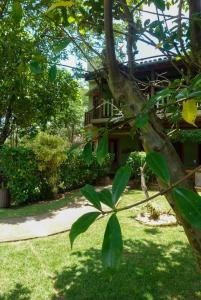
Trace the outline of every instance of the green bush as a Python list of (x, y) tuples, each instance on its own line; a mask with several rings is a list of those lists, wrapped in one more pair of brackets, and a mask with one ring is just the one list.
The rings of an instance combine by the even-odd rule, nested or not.
[[(140, 168), (145, 164), (146, 154), (145, 152), (134, 151), (136, 152), (131, 152), (128, 158), (127, 163), (127, 164), (131, 166), (132, 170), (132, 179), (134, 179), (140, 182), (141, 180), (140, 175), (141, 177)], [(147, 183), (149, 182), (153, 182), (155, 178), (155, 177), (151, 170), (146, 166), (145, 170), (144, 171), (145, 179)]]
[[(33, 141), (29, 144), (35, 155), (40, 173), (42, 183), (43, 191), (44, 196), (46, 197), (55, 195), (57, 192), (57, 188), (60, 180), (59, 175), (59, 169), (61, 165), (67, 158), (66, 153), (66, 142), (60, 137), (42, 132), (40, 132)], [(49, 195), (46, 195), (49, 189)]]
[(104, 176), (109, 172), (111, 164), (112, 158), (109, 154), (104, 164), (101, 167), (98, 163), (95, 154), (93, 154), (93, 157), (92, 162), (90, 165), (86, 163), (83, 157), (82, 152), (82, 151), (78, 149), (78, 150), (72, 152), (68, 152), (67, 155), (67, 159), (62, 165), (60, 170), (61, 174), (62, 184), (62, 188), (66, 191), (78, 188), (86, 184), (92, 184), (95, 180)]
[(76, 151), (66, 151), (66, 143), (62, 139), (55, 136), (51, 136), (46, 134), (39, 134), (32, 142), (23, 147), (12, 148), (4, 146), (0, 151), (0, 172), (2, 168), (2, 176), (6, 176), (7, 184), (11, 193), (12, 199), (18, 204), (30, 201), (34, 201), (46, 199), (51, 199), (57, 192), (58, 187), (63, 191), (68, 191), (82, 186), (88, 183), (93, 183), (98, 178), (100, 178), (109, 173), (112, 159), (109, 154), (105, 162), (102, 166), (99, 166), (95, 154), (93, 154), (92, 164), (88, 165), (85, 161), (81, 150), (77, 149)]
[(20, 147), (14, 148), (3, 146), (0, 151), (0, 163), (2, 171), (7, 180), (7, 185), (10, 191), (12, 199), (17, 203), (22, 203), (31, 200), (38, 200), (40, 196), (40, 187), (41, 189), (40, 179), (38, 175), (38, 169), (36, 159), (34, 154), (32, 150), (27, 148)]

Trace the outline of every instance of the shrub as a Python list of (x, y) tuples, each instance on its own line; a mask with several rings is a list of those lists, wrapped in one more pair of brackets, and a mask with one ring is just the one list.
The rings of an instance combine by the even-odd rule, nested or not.
[(104, 164), (101, 167), (98, 163), (95, 154), (93, 154), (93, 159), (91, 164), (90, 165), (86, 163), (82, 155), (82, 151), (78, 149), (78, 150), (72, 152), (68, 152), (67, 155), (67, 160), (62, 164), (61, 169), (62, 188), (65, 190), (70, 190), (78, 188), (88, 183), (88, 184), (92, 184), (97, 178), (100, 178), (108, 174), (111, 164), (112, 158), (109, 154)]
[[(127, 164), (131, 166), (132, 170), (132, 178), (139, 181), (140, 183), (141, 178), (140, 167), (141, 167), (145, 164), (146, 154), (145, 152), (141, 151), (142, 152), (136, 151), (135, 152), (131, 152), (128, 158), (127, 163)], [(153, 182), (155, 177), (151, 170), (146, 166), (144, 173), (146, 182)]]
[[(59, 181), (59, 169), (61, 165), (67, 158), (66, 153), (66, 142), (60, 137), (42, 132), (37, 135), (37, 136), (30, 145), (30, 146), (34, 153), (36, 157), (38, 166), (38, 170), (40, 171), (41, 181), (42, 181), (43, 193), (46, 196), (46, 193), (49, 190), (54, 196), (57, 192), (57, 188)], [(52, 196), (50, 192), (50, 195), (47, 196)]]
[(20, 147), (12, 148), (5, 146), (0, 149), (0, 163), (3, 174), (7, 177), (7, 184), (11, 194), (12, 199), (14, 199), (17, 203), (21, 203), (25, 202), (29, 200), (38, 200), (40, 193), (40, 179), (38, 175), (38, 171), (36, 159), (34, 154), (31, 149)]

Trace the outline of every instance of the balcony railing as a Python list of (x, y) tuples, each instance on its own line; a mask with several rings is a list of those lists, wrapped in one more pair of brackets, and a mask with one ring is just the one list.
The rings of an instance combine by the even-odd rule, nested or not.
[(103, 119), (108, 119), (116, 115), (117, 114), (117, 110), (113, 104), (113, 100), (110, 101), (112, 102), (105, 102), (101, 104), (97, 107), (96, 107), (91, 110), (87, 112), (85, 112), (85, 125), (92, 124), (90, 123), (95, 123), (99, 121), (101, 122), (101, 120), (104, 121)]
[[(113, 101), (113, 100), (110, 102), (106, 102), (99, 105), (98, 107), (94, 108), (87, 112), (85, 112), (85, 126), (94, 123), (100, 123), (104, 122), (108, 119), (112, 117), (117, 116), (119, 112), (117, 108), (114, 106)], [(157, 114), (159, 118), (163, 119), (168, 116), (172, 114), (170, 113), (165, 113), (164, 107), (165, 103), (165, 101), (161, 101), (159, 104), (158, 102), (156, 106), (157, 112)], [(200, 103), (197, 103), (198, 111), (197, 117), (200, 117), (201, 115), (201, 107)]]

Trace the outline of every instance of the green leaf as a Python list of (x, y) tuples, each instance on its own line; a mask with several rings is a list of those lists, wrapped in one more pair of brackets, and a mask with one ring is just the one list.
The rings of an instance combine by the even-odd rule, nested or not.
[(63, 50), (69, 45), (70, 41), (69, 39), (65, 38), (62, 39), (58, 41), (54, 44), (53, 51), (56, 53), (61, 52)]
[(191, 84), (193, 88), (196, 88), (201, 86), (201, 74), (197, 74), (192, 81)]
[(73, 16), (69, 16), (68, 19), (69, 24), (74, 23), (76, 21), (74, 17)]
[(155, 0), (153, 1), (156, 7), (162, 11), (166, 10), (165, 9), (165, 1), (163, 0)]
[(83, 153), (82, 154), (84, 159), (89, 166), (92, 162), (92, 157), (93, 159), (92, 154), (92, 146), (91, 142), (88, 142), (85, 146), (83, 150)]
[(112, 200), (112, 195), (110, 191), (111, 190), (105, 189), (104, 189), (99, 192), (100, 196), (100, 198), (101, 202), (113, 209), (114, 208), (114, 204)]
[(40, 74), (42, 71), (42, 69), (38, 62), (36, 60), (32, 60), (30, 63), (30, 69), (33, 74)]
[(82, 216), (72, 225), (69, 236), (71, 245), (71, 249), (73, 246), (73, 244), (78, 235), (85, 232), (89, 227), (97, 218), (100, 214), (100, 212), (90, 212), (86, 214), (85, 214)]
[(56, 78), (57, 73), (57, 69), (56, 65), (55, 65), (51, 66), (51, 68), (49, 70), (49, 75), (48, 73), (50, 81), (54, 81)]
[(135, 124), (136, 128), (140, 128), (138, 129), (142, 128), (147, 124), (148, 120), (148, 114), (144, 113), (146, 114), (141, 114), (136, 117)]
[(57, 8), (64, 7), (68, 8), (69, 7), (73, 6), (74, 2), (70, 1), (59, 1), (57, 2), (52, 4), (47, 11), (48, 12), (49, 12)]
[(100, 197), (99, 193), (94, 190), (96, 189), (92, 186), (87, 184), (88, 185), (85, 185), (82, 189), (81, 187), (81, 192), (83, 196), (87, 198), (87, 200), (93, 204), (93, 206), (99, 210), (101, 210)]
[(170, 182), (170, 174), (167, 163), (165, 159), (160, 153), (156, 152), (152, 151), (154, 152), (149, 152), (146, 156), (146, 162), (148, 166), (153, 172), (153, 173), (161, 179), (166, 183), (169, 184)]
[(190, 190), (183, 188), (174, 188), (172, 192), (173, 198), (174, 198), (183, 218), (195, 228), (200, 229), (201, 229), (201, 197), (196, 193)]
[(81, 144), (80, 143), (76, 143), (72, 145), (68, 152), (68, 154), (70, 154), (74, 152), (76, 150), (78, 150)]
[(103, 266), (107, 269), (111, 271), (114, 271), (119, 267), (123, 250), (123, 242), (122, 237), (121, 230), (116, 214), (113, 214), (108, 221), (104, 236), (104, 238), (102, 248), (102, 256)]
[(146, 102), (145, 107), (146, 109), (150, 109), (152, 108), (159, 102), (165, 98), (171, 96), (172, 92), (169, 88), (165, 88), (167, 89), (164, 89), (155, 94), (154, 96), (150, 97), (150, 99)]
[(112, 200), (114, 204), (116, 204), (124, 190), (125, 190), (126, 186), (127, 185), (131, 175), (131, 167), (127, 165), (120, 168), (115, 175), (115, 176), (112, 187)]
[(102, 165), (108, 153), (108, 136), (106, 133), (101, 139), (99, 142), (96, 154), (97, 156), (97, 160), (100, 165)]
[(18, 1), (14, 1), (12, 8), (12, 14), (13, 20), (17, 23), (18, 23), (22, 20), (23, 14), (23, 9), (21, 3)]
[(176, 96), (176, 99), (179, 100), (183, 99), (188, 98), (189, 94), (189, 90), (187, 88), (183, 88), (185, 89), (180, 90), (179, 94)]
[[(196, 97), (200, 98), (201, 96), (201, 91), (194, 91), (190, 93), (188, 97), (190, 98), (190, 97), (194, 98), (198, 98)], [(196, 99), (196, 100), (197, 100), (198, 99)]]

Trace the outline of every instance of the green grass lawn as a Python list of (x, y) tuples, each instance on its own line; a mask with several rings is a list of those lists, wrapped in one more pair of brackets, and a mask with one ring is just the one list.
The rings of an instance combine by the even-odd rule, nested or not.
[(48, 213), (64, 207), (75, 202), (81, 195), (82, 194), (78, 191), (74, 191), (71, 193), (69, 192), (67, 196), (63, 199), (54, 200), (50, 201), (45, 201), (33, 204), (30, 204), (18, 207), (14, 206), (10, 208), (2, 209), (0, 209), (0, 219), (7, 218), (18, 217), (33, 216)]
[[(201, 277), (196, 268), (196, 264), (185, 236), (182, 227), (153, 228), (144, 226), (136, 222), (134, 218), (136, 211), (130, 210), (119, 213), (120, 222), (124, 239), (124, 253), (121, 267), (111, 280), (101, 266), (101, 254), (100, 250), (105, 226), (107, 219), (100, 219), (84, 234), (76, 240), (73, 251), (71, 251), (67, 233), (47, 238), (14, 243), (0, 244), (0, 300), (98, 300), (190, 300), (201, 299)], [(123, 205), (142, 199), (143, 195), (140, 191), (127, 192), (122, 199)], [(163, 198), (156, 202), (164, 210), (169, 209), (168, 205), (164, 205)]]

